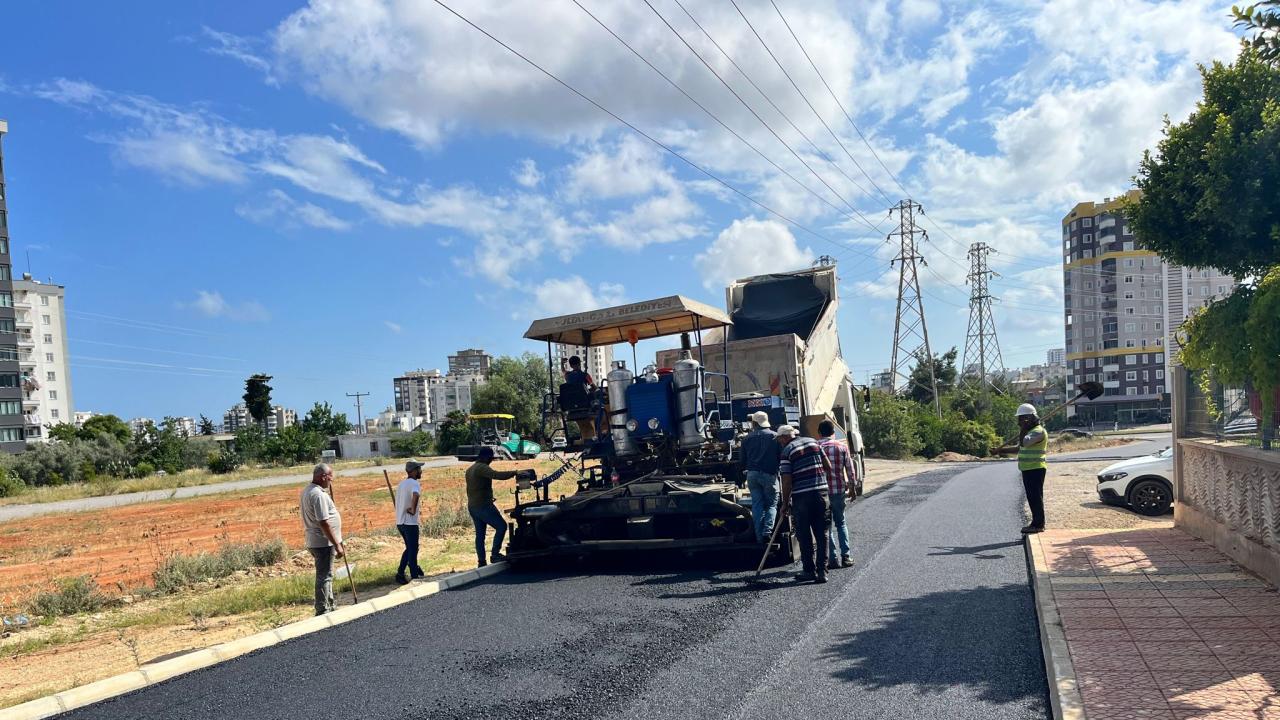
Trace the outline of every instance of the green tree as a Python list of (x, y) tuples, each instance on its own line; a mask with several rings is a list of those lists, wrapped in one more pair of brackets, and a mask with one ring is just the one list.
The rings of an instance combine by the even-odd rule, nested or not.
[(184, 456), (187, 440), (178, 429), (175, 419), (167, 416), (159, 426), (149, 423), (135, 434), (132, 446), (131, 460), (135, 466), (148, 465), (154, 469), (161, 469), (168, 473), (176, 473), (186, 468)]
[(393, 454), (398, 457), (413, 457), (429, 455), (432, 451), (434, 440), (431, 434), (423, 431), (415, 431), (391, 436), (390, 445)]
[(198, 429), (199, 434), (205, 436), (210, 436), (215, 434), (215, 427), (213, 422), (209, 418), (202, 414), (199, 416)]
[(275, 435), (265, 438), (260, 455), (261, 459), (271, 463), (284, 464), (291, 464), (311, 461), (318, 457), (327, 443), (327, 438), (316, 431), (304, 428), (299, 425), (292, 425), (279, 429)]
[[(915, 366), (911, 369), (909, 384), (906, 393), (909, 398), (917, 403), (932, 405), (934, 400), (930, 382), (929, 363), (922, 349), (917, 356)], [(932, 360), (934, 377), (939, 395), (947, 395), (955, 385), (957, 374), (956, 361), (958, 352), (953, 346), (949, 351), (941, 355), (934, 355)]]
[(245, 383), (245, 392), (242, 397), (250, 416), (260, 423), (264, 423), (266, 418), (272, 411), (271, 388), (268, 384), (272, 376), (260, 373), (250, 376)]
[(234, 450), (237, 456), (243, 461), (255, 460), (261, 455), (265, 447), (267, 438), (265, 431), (259, 424), (249, 424), (235, 431)]
[(518, 358), (503, 356), (492, 361), (488, 382), (473, 389), (472, 396), (472, 412), (477, 414), (488, 413), (509, 413), (515, 417), (515, 430), (524, 435), (535, 435), (541, 432), (541, 408), (543, 396), (547, 392), (548, 372), (545, 359), (533, 353), (526, 353)]
[(74, 424), (66, 422), (61, 422), (47, 427), (47, 436), (49, 439), (63, 442), (71, 442), (80, 439), (80, 431)]
[(913, 403), (885, 393), (875, 393), (870, 407), (860, 417), (860, 425), (867, 450), (871, 456), (893, 459), (903, 459), (915, 455), (922, 447), (913, 411)]
[(459, 411), (453, 411), (447, 414), (446, 419), (439, 424), (435, 445), (435, 451), (440, 454), (450, 454), (460, 445), (469, 444), (472, 439), (472, 433), (465, 414)]
[(1145, 153), (1135, 182), (1142, 194), (1124, 210), (1136, 235), (1142, 238), (1145, 245), (1172, 262), (1191, 267), (1215, 267), (1238, 278), (1261, 275), (1280, 260), (1280, 135), (1280, 68), (1265, 63), (1254, 50), (1244, 49), (1232, 66), (1219, 62), (1201, 69), (1204, 95), (1187, 121), (1176, 125), (1167, 123), (1155, 153)]
[(335, 436), (344, 434), (350, 430), (350, 423), (345, 413), (335, 413), (328, 402), (316, 402), (313, 407), (304, 417), (301, 422), (302, 427), (307, 430), (316, 432), (325, 437)]
[(1248, 42), (1261, 58), (1272, 63), (1280, 63), (1280, 0), (1260, 0), (1253, 4), (1241, 7), (1233, 6), (1232, 11), (1236, 21), (1236, 26), (1256, 32)]
[(122, 444), (127, 444), (131, 441), (133, 433), (129, 425), (115, 415), (107, 414), (105, 415), (95, 415), (84, 422), (81, 427), (80, 439), (91, 439), (100, 435), (106, 435), (114, 438)]

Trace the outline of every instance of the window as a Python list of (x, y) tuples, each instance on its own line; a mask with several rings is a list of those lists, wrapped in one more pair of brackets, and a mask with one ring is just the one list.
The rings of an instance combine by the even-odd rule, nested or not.
[(1141, 340), (1141, 346), (1145, 349), (1148, 345), (1148, 340), (1144, 338), (1144, 339)]
[(1122, 246), (1124, 251), (1134, 251), (1134, 243), (1130, 241), (1125, 241)]
[(1155, 343), (1155, 345), (1159, 347), (1163, 346), (1163, 338), (1156, 338)]
[(46, 362), (53, 363), (54, 361), (54, 354), (52, 353), (46, 353), (45, 356)]
[(8, 334), (12, 334), (16, 332), (16, 329), (14, 320), (10, 318), (0, 318), (0, 333)]
[(1158, 381), (1164, 379), (1165, 370), (1161, 369), (1157, 369), (1155, 372), (1155, 377)]
[(1131, 275), (1125, 275), (1123, 281), (1126, 284), (1132, 284), (1135, 278)]
[(1070, 224), (1070, 228), (1071, 230), (1075, 230), (1077, 228), (1079, 221), (1072, 221)]
[(48, 296), (42, 295), (40, 297), (40, 304), (43, 306), (49, 306), (49, 300)]
[(1147, 354), (1142, 354), (1140, 358), (1141, 365), (1142, 364), (1148, 364), (1149, 355)]
[(1164, 353), (1158, 353), (1155, 357), (1155, 361), (1158, 365), (1164, 363)]
[(1154, 324), (1154, 330), (1157, 331), (1161, 331), (1163, 323), (1160, 321), (1156, 321)]
[(1134, 396), (1138, 394), (1137, 391), (1138, 389), (1135, 387), (1129, 387), (1125, 389), (1125, 394), (1130, 396)]
[(0, 281), (7, 281), (12, 279), (11, 273), (11, 269), (9, 265), (0, 265)]
[(1129, 290), (1124, 291), (1123, 297), (1127, 300), (1133, 300), (1135, 296), (1133, 291)]
[(369, 446), (370, 452), (379, 452), (379, 445), (378, 441), (370, 441)]
[(22, 428), (7, 427), (5, 428), (0, 428), (0, 442), (17, 442), (25, 439)]
[(57, 400), (57, 391), (52, 389), (48, 391), (48, 395), (50, 400)]
[(11, 293), (4, 292), (0, 294), (0, 307), (13, 307), (13, 297)]
[(1135, 313), (1135, 308), (1131, 307), (1127, 307), (1129, 308), (1125, 308), (1125, 314), (1128, 315), (1134, 315)]
[(1128, 381), (1135, 381), (1137, 378), (1137, 371), (1127, 371), (1125, 378)]
[(1126, 258), (1124, 262), (1124, 266), (1130, 268), (1134, 267), (1134, 262), (1132, 258)]
[(1131, 333), (1136, 332), (1136, 323), (1128, 322), (1130, 323), (1125, 323), (1125, 332)]
[(18, 373), (0, 373), (0, 388), (15, 388), (20, 387), (20, 381)]
[(59, 417), (59, 410), (55, 408), (50, 410), (50, 414), (52, 419), (58, 419)]
[(53, 340), (52, 334), (43, 334), (43, 342), (46, 344), (52, 344)]
[(1207, 270), (1202, 270), (1201, 273), (1201, 277), (1207, 279), (1209, 276), (1209, 271)]
[[(1085, 346), (1085, 351), (1088, 352), (1092, 352), (1094, 349), (1094, 344), (1092, 343), (1086, 343)], [(0, 385), (1, 388), (4, 385)]]
[(1091, 243), (1093, 240), (1093, 235), (1089, 233), (1085, 233), (1083, 237), (1083, 241), (1086, 243)]
[(1137, 363), (1137, 355), (1132, 354), (1126, 355), (1124, 361), (1126, 365), (1131, 365)]
[(19, 359), (18, 353), (16, 348), (0, 348), (0, 360), (15, 361)]
[(27, 434), (26, 432), (28, 438), (37, 438), (41, 436), (41, 428), (38, 424), (27, 428)]
[(1085, 361), (1085, 367), (1090, 368), (1095, 368), (1095, 360), (1092, 358), (1090, 358)]
[(12, 415), (21, 414), (21, 405), (20, 401), (14, 400), (8, 400), (4, 401), (0, 401), (0, 415)]
[(1157, 385), (1156, 388), (1156, 393), (1159, 394), (1163, 394), (1164, 392), (1164, 386), (1162, 385)]
[(1085, 288), (1088, 289), (1093, 289), (1094, 285), (1095, 284), (1091, 281), (1086, 281), (1085, 284)]
[(1125, 347), (1128, 348), (1132, 348), (1136, 347), (1134, 340), (1130, 339), (1125, 341)]
[(47, 325), (51, 324), (51, 320), (50, 315), (45, 314), (41, 316), (42, 320), (42, 324)]
[(1093, 223), (1093, 219), (1088, 217), (1082, 219), (1082, 227), (1092, 227)]
[(1207, 297), (1209, 294), (1209, 287), (1207, 286), (1202, 286), (1201, 289), (1201, 293), (1200, 293), (1202, 297)]
[(1142, 378), (1144, 382), (1150, 379), (1149, 375), (1149, 371), (1144, 369), (1142, 372)]
[(47, 381), (56, 381), (56, 373), (53, 371), (47, 371), (46, 376)]
[(1153, 298), (1158, 299), (1162, 299), (1162, 290), (1158, 288), (1153, 290)]
[(1094, 327), (1086, 327), (1084, 333), (1086, 337), (1094, 337)]
[(1093, 251), (1089, 249), (1085, 249), (1083, 252), (1083, 257), (1088, 258), (1092, 258), (1093, 256)]

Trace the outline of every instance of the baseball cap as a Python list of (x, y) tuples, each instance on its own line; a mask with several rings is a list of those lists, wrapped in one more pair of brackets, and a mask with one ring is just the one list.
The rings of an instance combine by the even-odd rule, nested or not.
[(749, 415), (752, 422), (763, 428), (768, 428), (771, 426), (768, 414), (762, 410)]
[(412, 459), (405, 462), (405, 471), (408, 472), (425, 467), (425, 463)]
[(785, 436), (794, 437), (799, 433), (795, 427), (788, 425), (782, 425), (777, 429), (776, 434), (779, 436)]

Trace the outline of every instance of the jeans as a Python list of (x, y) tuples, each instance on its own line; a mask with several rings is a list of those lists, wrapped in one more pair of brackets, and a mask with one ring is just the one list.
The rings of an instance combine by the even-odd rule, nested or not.
[(478, 559), (481, 565), (485, 564), (485, 539), (487, 526), (492, 526), (495, 530), (495, 534), (492, 547), (491, 555), (496, 554), (500, 551), (507, 529), (507, 525), (496, 505), (491, 503), (487, 506), (477, 508), (469, 506), (468, 510), (475, 528), (475, 544)]
[(776, 520), (779, 498), (779, 480), (776, 474), (747, 470), (746, 477), (752, 504), (752, 516), (757, 542), (766, 542), (772, 533)]
[(416, 524), (396, 526), (405, 544), (405, 549), (402, 554), (397, 573), (397, 577), (404, 577), (406, 569), (409, 569), (414, 577), (421, 577), (424, 573), (418, 562), (420, 527)]
[(832, 521), (828, 542), (830, 562), (834, 563), (850, 554), (849, 538), (845, 515), (845, 509), (847, 497), (844, 493), (831, 494), (829, 498)]
[(1045, 525), (1045, 515), (1043, 499), (1043, 492), (1046, 473), (1046, 468), (1022, 471), (1022, 479), (1025, 493), (1032, 517), (1031, 525), (1042, 529)]
[(314, 599), (315, 615), (321, 615), (334, 610), (335, 604), (333, 590), (333, 574), (332, 569), (335, 549), (332, 545), (315, 548), (308, 548), (315, 561), (316, 572), (315, 577)]
[(827, 558), (828, 551), (827, 546), (831, 520), (831, 506), (826, 491), (810, 491), (792, 495), (792, 515), (800, 546), (802, 563), (804, 571), (825, 578), (827, 568), (825, 562), (815, 563), (815, 559)]

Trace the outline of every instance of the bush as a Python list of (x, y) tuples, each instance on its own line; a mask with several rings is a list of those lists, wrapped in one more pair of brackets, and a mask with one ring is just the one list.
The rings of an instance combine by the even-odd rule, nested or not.
[(870, 407), (861, 417), (861, 430), (868, 453), (874, 457), (901, 459), (913, 456), (921, 449), (922, 443), (918, 433), (916, 420), (911, 408), (914, 404), (891, 395), (882, 393), (874, 396)]
[(440, 505), (422, 522), (422, 534), (427, 537), (440, 538), (445, 536), (450, 529), (461, 527), (472, 527), (472, 521), (469, 513), (465, 505)]
[(142, 461), (136, 464), (133, 469), (132, 476), (138, 478), (148, 477), (156, 472), (155, 468), (150, 462)]
[(992, 448), (1000, 442), (994, 430), (989, 424), (975, 421), (971, 421), (955, 418), (946, 424), (943, 434), (943, 442), (947, 450), (958, 453), (980, 457), (986, 457)]
[(225, 448), (217, 452), (209, 454), (207, 462), (207, 467), (209, 471), (215, 474), (224, 474), (232, 472), (238, 468), (242, 463), (240, 456), (235, 451)]
[(30, 603), (29, 609), (32, 614), (51, 618), (76, 614), (83, 612), (94, 612), (113, 604), (113, 600), (101, 592), (95, 581), (89, 575), (62, 580), (57, 591), (39, 593)]
[(415, 431), (394, 436), (390, 440), (390, 447), (394, 455), (398, 457), (411, 457), (428, 455), (432, 452), (433, 440), (432, 434), (422, 431)]
[(921, 443), (918, 453), (927, 458), (933, 457), (948, 449), (945, 445), (943, 438), (947, 425), (952, 422), (963, 421), (963, 416), (958, 416), (954, 413), (946, 419), (939, 418), (934, 413), (931, 406), (919, 406), (913, 414), (916, 425), (916, 431)]
[(238, 571), (275, 564), (285, 558), (286, 550), (282, 540), (277, 539), (257, 543), (224, 545), (216, 554), (203, 552), (192, 555), (173, 555), (154, 571), (153, 578), (157, 590), (164, 593), (172, 593), (201, 581), (225, 577)]
[(327, 439), (315, 430), (305, 430), (299, 426), (295, 425), (280, 429), (277, 434), (266, 438), (259, 456), (264, 461), (276, 464), (286, 465), (314, 461), (327, 444)]
[(0, 497), (9, 497), (18, 495), (25, 491), (26, 487), (22, 480), (14, 475), (6, 468), (0, 467)]

